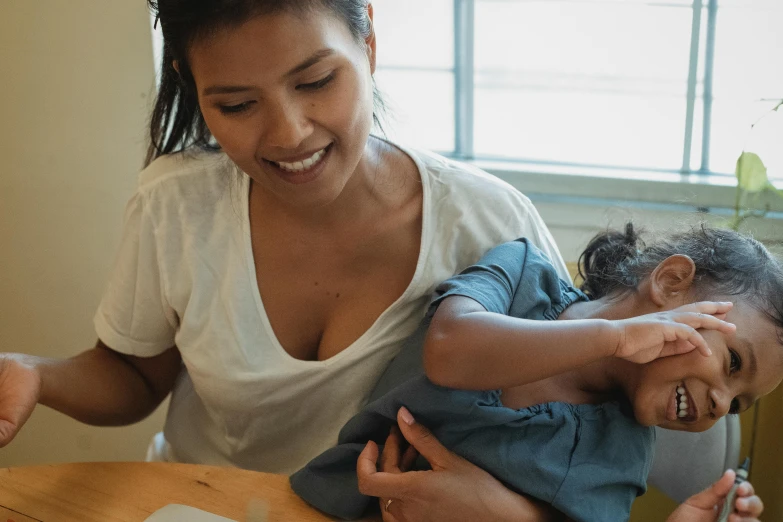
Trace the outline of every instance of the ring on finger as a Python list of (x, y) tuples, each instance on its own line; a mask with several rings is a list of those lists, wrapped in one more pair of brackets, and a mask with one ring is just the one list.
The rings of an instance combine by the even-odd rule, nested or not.
[(387, 499), (384, 505), (384, 510), (387, 512), (389, 512), (389, 508), (392, 503), (395, 500), (393, 499)]

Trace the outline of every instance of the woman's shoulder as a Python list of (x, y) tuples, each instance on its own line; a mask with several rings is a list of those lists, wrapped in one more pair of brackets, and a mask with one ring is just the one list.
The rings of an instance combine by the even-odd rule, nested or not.
[(164, 221), (187, 222), (194, 228), (198, 223), (208, 226), (219, 216), (236, 214), (236, 209), (241, 208), (241, 195), (245, 193), (243, 189), (246, 176), (234, 166), (224, 153), (196, 150), (190, 150), (159, 157), (144, 169), (140, 174), (136, 193), (132, 199), (157, 221)]
[(414, 149), (403, 149), (417, 162), (425, 188), (425, 198), (432, 212), (439, 217), (441, 221), (457, 221), (464, 224), (472, 223), (481, 228), (481, 224), (506, 232), (495, 240), (510, 240), (530, 232), (531, 216), (538, 220), (537, 213), (530, 199), (506, 182), (472, 165), (444, 157), (431, 152)]
[(517, 207), (531, 205), (530, 200), (515, 188), (506, 182), (473, 165), (456, 160), (428, 151), (412, 148), (403, 150), (410, 155), (419, 166), (423, 176), (427, 177), (433, 197), (437, 200), (447, 196), (451, 201), (463, 201), (478, 200), (483, 203), (508, 204)]
[(431, 249), (439, 249), (438, 257), (455, 261), (447, 278), (474, 263), (491, 248), (501, 243), (521, 237), (527, 237), (554, 260), (559, 272), (568, 274), (545, 224), (529, 199), (506, 182), (474, 166), (450, 159), (431, 152), (400, 147), (417, 163), (424, 187), (424, 231)]
[(161, 191), (184, 183), (191, 186), (197, 185), (210, 184), (217, 180), (227, 178), (227, 174), (231, 169), (231, 163), (223, 152), (198, 149), (189, 149), (180, 152), (163, 155), (157, 158), (144, 168), (139, 175), (138, 185), (139, 191)]

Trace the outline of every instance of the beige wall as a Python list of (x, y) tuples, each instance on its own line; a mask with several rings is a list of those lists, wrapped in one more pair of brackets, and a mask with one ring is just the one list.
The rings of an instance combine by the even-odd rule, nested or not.
[[(0, 4), (0, 224), (0, 350), (60, 357), (72, 355), (95, 344), (92, 316), (101, 294), (118, 242), (124, 204), (134, 188), (144, 153), (144, 129), (148, 99), (154, 80), (149, 20), (144, 1), (70, 0), (3, 0)], [(0, 466), (63, 461), (142, 459), (150, 434), (163, 423), (160, 410), (143, 424), (126, 429), (86, 427), (41, 406), (15, 441), (0, 451)]]

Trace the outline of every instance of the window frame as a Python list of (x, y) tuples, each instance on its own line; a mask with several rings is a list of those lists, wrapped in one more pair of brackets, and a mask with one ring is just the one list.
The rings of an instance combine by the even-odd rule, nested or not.
[[(514, 185), (533, 200), (604, 206), (632, 202), (643, 207), (732, 216), (736, 194), (736, 180), (733, 174), (710, 171), (709, 159), (711, 140), (714, 66), (718, 0), (695, 0), (690, 7), (663, 1), (653, 3), (660, 5), (676, 6), (692, 10), (691, 36), (686, 101), (686, 114), (682, 164), (679, 169), (665, 169), (651, 170), (629, 167), (560, 164), (548, 161), (494, 160), (476, 155), (473, 146), (474, 120), (474, 90), (475, 0), (454, 0), (454, 62), (455, 122), (454, 149), (448, 156), (474, 165)], [(702, 95), (703, 112), (700, 166), (696, 169), (691, 168), (696, 107), (698, 102), (699, 65), (702, 54), (704, 75)], [(757, 207), (769, 206), (770, 210), (765, 219), (783, 220), (783, 200), (766, 193), (758, 198)], [(702, 31), (705, 31), (705, 49), (701, 51)]]
[[(713, 77), (718, 0), (694, 0), (691, 6), (661, 1), (651, 2), (657, 5), (679, 7), (692, 10), (691, 36), (686, 101), (686, 114), (683, 150), (683, 160), (679, 172), (685, 174), (720, 174), (709, 171), (710, 132), (713, 97)], [(474, 65), (475, 27), (475, 0), (453, 0), (454, 18), (454, 49), (455, 135), (453, 152), (448, 154), (456, 159), (466, 160), (487, 159), (476, 156), (473, 146), (474, 124), (474, 87), (475, 69)], [(706, 40), (704, 54), (704, 77), (702, 98), (703, 112), (700, 168), (693, 170), (691, 164), (694, 128), (694, 118), (698, 96), (700, 50), (702, 34), (702, 20), (706, 11)], [(668, 172), (676, 172), (673, 168)]]

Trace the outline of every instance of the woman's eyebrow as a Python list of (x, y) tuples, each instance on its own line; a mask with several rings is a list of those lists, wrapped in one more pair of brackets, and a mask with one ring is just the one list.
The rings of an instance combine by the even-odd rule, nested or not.
[[(334, 49), (323, 49), (316, 52), (304, 61), (286, 73), (286, 77), (292, 76), (305, 70), (326, 58), (335, 54)], [(215, 94), (228, 94), (248, 91), (253, 89), (253, 86), (231, 85), (213, 85), (205, 88), (202, 92), (203, 97)]]
[(321, 49), (313, 54), (307, 59), (289, 71), (285, 76), (292, 76), (307, 69), (323, 59), (335, 54), (335, 51), (332, 49)]
[(236, 85), (238, 86), (226, 85), (217, 85), (205, 88), (202, 92), (202, 96), (206, 96), (214, 94), (228, 94), (248, 91), (253, 88), (250, 86), (244, 86)]

